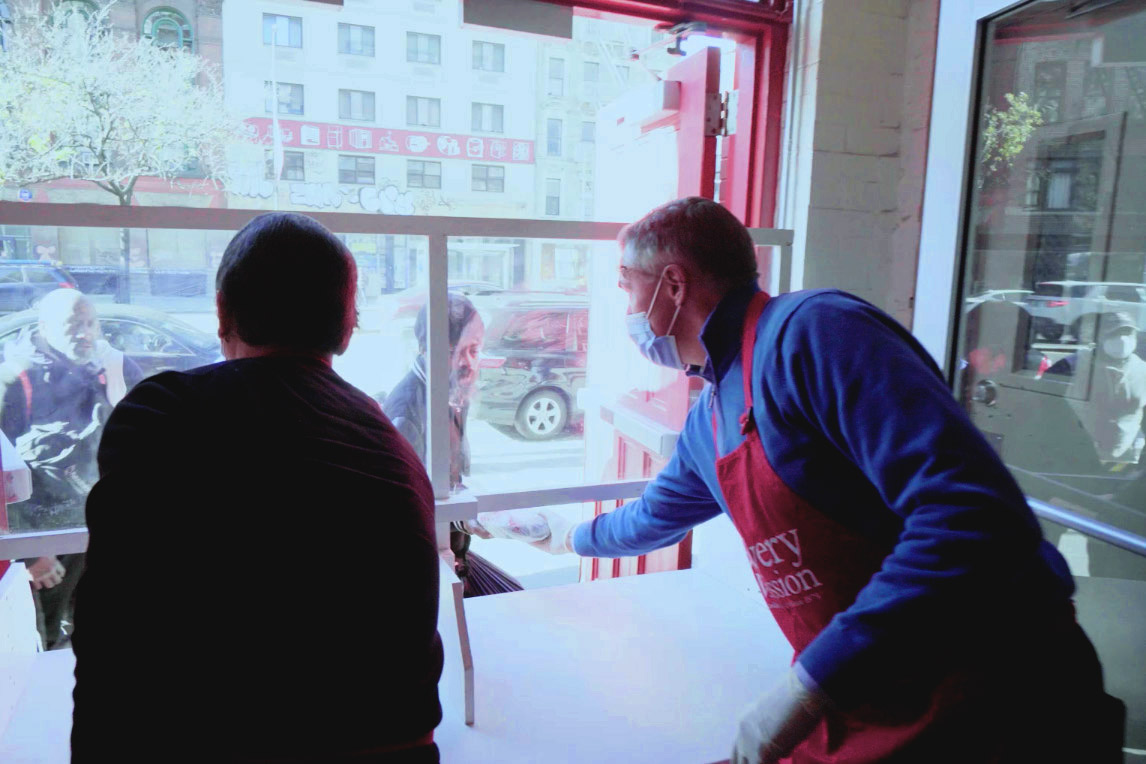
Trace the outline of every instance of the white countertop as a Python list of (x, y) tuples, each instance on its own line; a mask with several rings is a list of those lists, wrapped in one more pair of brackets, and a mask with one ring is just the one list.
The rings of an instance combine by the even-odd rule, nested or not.
[[(444, 596), (440, 629), (446, 649), (446, 666), (440, 687), (445, 717), (435, 734), (444, 762), (514, 763), (608, 761), (704, 764), (728, 758), (738, 712), (786, 669), (793, 653), (761, 600), (696, 569), (533, 590), (465, 600), (476, 678), (476, 724), (467, 728), (463, 722), (462, 677), (451, 601)], [(73, 656), (69, 650), (38, 655), (35, 671), (0, 744), (0, 761), (11, 764), (68, 762)]]

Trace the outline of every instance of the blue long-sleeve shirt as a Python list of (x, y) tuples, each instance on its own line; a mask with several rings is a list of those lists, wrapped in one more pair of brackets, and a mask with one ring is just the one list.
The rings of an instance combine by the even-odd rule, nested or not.
[[(814, 290), (773, 297), (759, 320), (752, 372), (755, 417), (765, 453), (774, 471), (793, 492), (843, 526), (894, 549), (851, 607), (837, 615), (797, 657), (800, 668), (837, 702), (846, 703), (863, 694), (862, 686), (908, 661), (921, 660), (955, 639), (986, 639), (984, 620), (1040, 608), (1038, 603), (1065, 603), (1074, 589), (1063, 558), (1046, 542), (1016, 482), (952, 396), (938, 368), (917, 341), (892, 318), (858, 298), (833, 290)], [(737, 421), (744, 409), (740, 345), (743, 320), (755, 285), (728, 295), (709, 318), (701, 337), (710, 358), (701, 374), (711, 383), (690, 411), (672, 459), (636, 501), (576, 528), (573, 544), (583, 556), (613, 557), (642, 554), (680, 541), (691, 527), (727, 511), (714, 463), (743, 442)], [(713, 398), (718, 419), (719, 455), (711, 432)]]

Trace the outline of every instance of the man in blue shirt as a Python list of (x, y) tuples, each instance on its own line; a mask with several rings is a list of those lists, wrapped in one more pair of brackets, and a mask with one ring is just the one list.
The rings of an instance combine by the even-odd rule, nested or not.
[(543, 511), (552, 531), (542, 549), (598, 557), (637, 555), (680, 542), (691, 527), (723, 513), (736, 524), (764, 598), (797, 654), (790, 674), (746, 711), (740, 721), (732, 762), (808, 762), (1121, 760), (1121, 704), (1105, 694), (1097, 656), (1072, 615), (1073, 582), (1062, 557), (1047, 543), (1017, 484), (952, 396), (938, 367), (913, 337), (890, 317), (858, 298), (833, 290), (810, 290), (770, 298), (758, 290), (754, 250), (746, 230), (733, 215), (709, 199), (687, 198), (660, 207), (621, 233), (620, 287), (629, 294), (628, 331), (645, 356), (657, 363), (701, 376), (710, 384), (691, 410), (672, 458), (637, 502), (573, 527), (555, 513)]

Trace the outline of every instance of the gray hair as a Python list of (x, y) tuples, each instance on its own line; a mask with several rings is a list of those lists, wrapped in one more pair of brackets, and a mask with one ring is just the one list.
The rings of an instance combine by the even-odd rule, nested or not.
[(625, 227), (617, 238), (622, 248), (632, 253), (634, 267), (656, 274), (668, 264), (677, 263), (688, 265), (699, 274), (722, 286), (733, 287), (755, 281), (758, 277), (755, 249), (747, 229), (728, 209), (712, 200), (701, 197), (687, 197), (659, 206), (639, 220)]

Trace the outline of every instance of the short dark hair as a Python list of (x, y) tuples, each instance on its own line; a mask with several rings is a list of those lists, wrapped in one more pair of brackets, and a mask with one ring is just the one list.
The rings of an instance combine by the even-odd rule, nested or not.
[(276, 346), (324, 354), (338, 352), (357, 321), (356, 305), (357, 271), (355, 261), (343, 243), (325, 227), (310, 217), (294, 213), (267, 213), (254, 218), (235, 235), (226, 248), (216, 276), (216, 288), (240, 338), (252, 346)]
[(758, 276), (754, 245), (746, 228), (729, 210), (712, 200), (701, 197), (687, 197), (659, 206), (639, 220), (625, 227), (617, 238), (622, 248), (631, 248), (640, 266), (650, 272), (671, 263), (681, 263), (693, 266), (703, 275), (721, 285), (734, 286), (756, 280)]
[[(477, 314), (477, 310), (469, 299), (460, 294), (449, 292), (449, 305), (448, 332), (450, 348), (456, 347), (465, 328)], [(414, 331), (420, 352), (424, 353), (427, 348), (427, 322), (428, 318), (427, 305), (423, 304), (415, 320)]]

